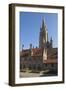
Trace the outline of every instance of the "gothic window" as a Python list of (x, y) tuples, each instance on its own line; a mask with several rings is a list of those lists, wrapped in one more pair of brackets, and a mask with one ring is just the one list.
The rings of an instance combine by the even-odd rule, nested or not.
[(31, 65), (29, 65), (29, 69), (31, 69)]
[(22, 65), (20, 63), (20, 69), (22, 69)]
[(25, 64), (24, 66), (23, 64), (23, 69), (26, 68)]
[(34, 64), (33, 67), (34, 71), (36, 68), (36, 66)]
[(29, 61), (31, 61), (31, 57), (29, 57)]
[(38, 68), (38, 70), (41, 70), (41, 67), (39, 63)]
[(45, 64), (45, 67), (47, 67), (47, 64)]
[(54, 64), (51, 64), (51, 67), (54, 67)]

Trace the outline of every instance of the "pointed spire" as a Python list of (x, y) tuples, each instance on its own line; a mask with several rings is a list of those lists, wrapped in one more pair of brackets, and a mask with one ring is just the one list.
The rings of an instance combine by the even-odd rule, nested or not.
[(22, 51), (24, 47), (24, 44), (22, 44)]
[(53, 41), (51, 36), (50, 43), (51, 47), (50, 45), (51, 49), (53, 45)]
[(42, 16), (42, 29), (44, 26), (45, 20)]
[(44, 26), (44, 19), (42, 17), (42, 26)]
[(52, 36), (50, 39), (50, 42), (52, 42)]
[(32, 44), (30, 42), (30, 49), (32, 49)]
[(42, 17), (42, 24), (41, 28), (47, 28), (45, 21), (45, 19), (46, 18)]
[(45, 17), (44, 20), (44, 26), (46, 24), (45, 21)]

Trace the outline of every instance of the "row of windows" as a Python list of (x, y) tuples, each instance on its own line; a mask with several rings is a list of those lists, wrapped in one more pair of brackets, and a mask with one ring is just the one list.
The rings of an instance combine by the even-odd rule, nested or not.
[(23, 69), (27, 68), (32, 69), (36, 69), (40, 70), (42, 67), (40, 65), (36, 66), (37, 65), (31, 65), (27, 66), (25, 65), (21, 65), (20, 68)]
[[(38, 56), (37, 59), (36, 57), (32, 58), (28, 57), (27, 59), (27, 57), (23, 58), (22, 56), (21, 60), (26, 60), (30, 61), (35, 59), (36, 60), (38, 60)], [(39, 61), (41, 61), (41, 59), (43, 58), (39, 57)]]
[(49, 64), (44, 64), (45, 67), (51, 66), (49, 67), (55, 67), (57, 65), (55, 64), (51, 64), (47, 65)]
[(28, 57), (24, 58), (21, 58), (21, 60), (29, 60), (30, 62), (31, 58), (26, 58)]
[[(43, 69), (43, 66), (39, 64), (40, 65), (35, 66), (37, 65), (30, 65), (28, 66), (24, 65), (20, 65), (20, 68), (24, 68), (22, 69), (26, 68), (33, 69), (37, 69), (38, 67), (39, 71), (42, 67)], [(51, 64), (47, 65), (49, 64), (44, 64), (44, 67), (53, 67), (51, 68), (56, 67), (57, 67), (56, 64)]]

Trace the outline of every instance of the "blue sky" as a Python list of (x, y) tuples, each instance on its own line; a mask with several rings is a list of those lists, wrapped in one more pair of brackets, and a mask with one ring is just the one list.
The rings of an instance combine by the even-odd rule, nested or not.
[(30, 43), (32, 43), (32, 44), (35, 48), (37, 46), (38, 48), (39, 44), (39, 36), (40, 28), (42, 24), (42, 18), (44, 18), (48, 29), (48, 33), (49, 39), (49, 41), (52, 36), (53, 42), (53, 47), (57, 47), (58, 45), (58, 17), (57, 13), (42, 13), (28, 12), (20, 12), (20, 50), (22, 48), (22, 44), (24, 44), (24, 49), (29, 48)]

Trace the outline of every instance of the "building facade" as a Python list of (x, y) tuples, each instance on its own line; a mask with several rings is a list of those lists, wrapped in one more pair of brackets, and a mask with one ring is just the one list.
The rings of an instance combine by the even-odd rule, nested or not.
[(22, 49), (22, 51), (20, 53), (20, 71), (22, 71), (24, 69), (38, 70), (42, 71), (41, 70), (53, 69), (57, 70), (57, 64), (58, 66), (57, 61), (58, 57), (57, 56), (58, 52), (57, 54), (57, 48), (53, 48), (53, 43), (52, 36), (49, 42), (48, 37), (48, 30), (47, 26), (44, 19), (43, 21), (42, 19), (42, 24), (40, 28), (39, 37), (39, 47), (33, 48), (31, 43), (30, 45), (30, 48), (28, 49), (24, 49), (26, 50)]

